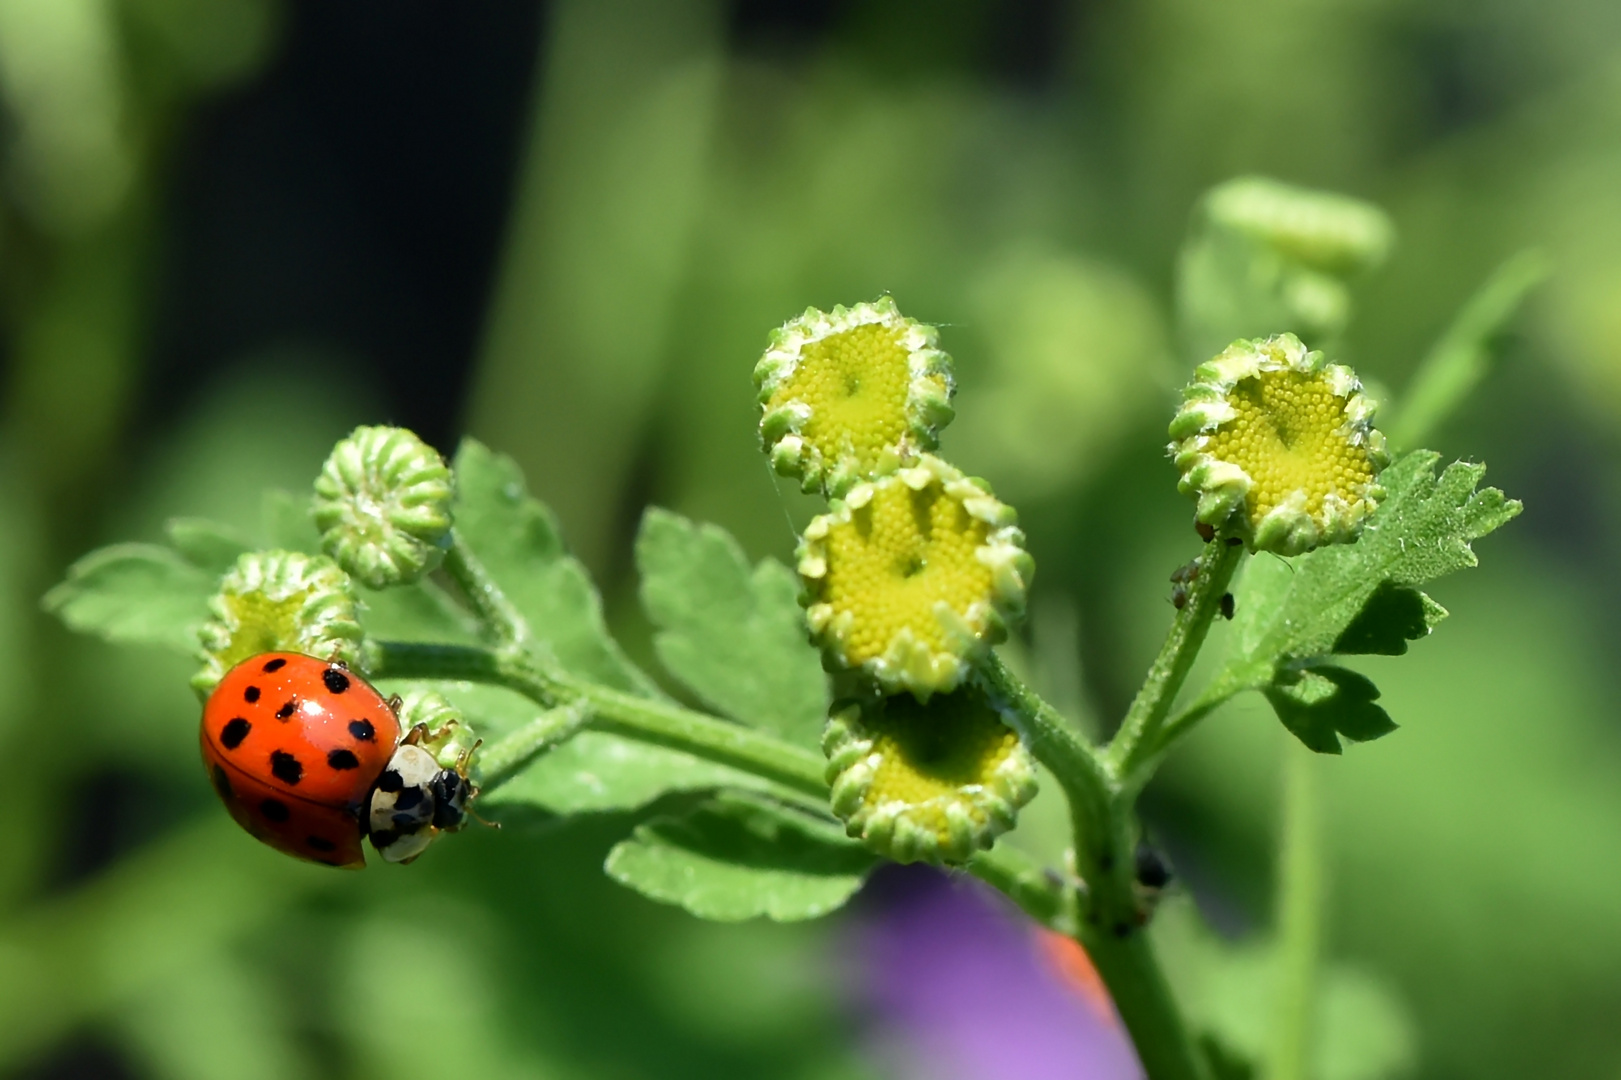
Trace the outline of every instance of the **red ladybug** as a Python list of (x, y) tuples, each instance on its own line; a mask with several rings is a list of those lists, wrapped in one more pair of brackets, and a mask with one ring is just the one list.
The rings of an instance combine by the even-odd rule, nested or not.
[(234, 819), (256, 838), (294, 857), (356, 870), (365, 866), (361, 845), (374, 791), (401, 743), (400, 725), (390, 702), (342, 665), (295, 653), (260, 653), (232, 668), (217, 685), (203, 711), (200, 749), (214, 787)]

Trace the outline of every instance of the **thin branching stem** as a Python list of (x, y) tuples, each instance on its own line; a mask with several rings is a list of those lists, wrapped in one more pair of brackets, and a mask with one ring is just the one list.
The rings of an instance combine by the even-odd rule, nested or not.
[(1139, 790), (1166, 747), (1161, 736), (1173, 703), (1188, 674), (1218, 611), (1245, 549), (1219, 535), (1204, 550), (1196, 576), (1160, 652), (1107, 752), (1107, 760), (1129, 789)]

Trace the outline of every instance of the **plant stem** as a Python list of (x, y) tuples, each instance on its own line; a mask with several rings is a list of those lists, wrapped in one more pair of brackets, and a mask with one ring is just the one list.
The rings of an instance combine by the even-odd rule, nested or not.
[(494, 650), (476, 646), (428, 645), (412, 643), (376, 642), (375, 678), (455, 679), (506, 686), (545, 707), (580, 704), (589, 712), (584, 728), (626, 735), (750, 772), (801, 793), (812, 794), (825, 801), (824, 762), (812, 752), (783, 742), (768, 734), (669, 703), (622, 692), (558, 672), (543, 670), (527, 652), (514, 649)]
[[(1068, 931), (1084, 945), (1106, 984), (1151, 1080), (1204, 1080), (1205, 1066), (1188, 1032), (1146, 935), (1140, 929), (1132, 880), (1133, 852), (1132, 794), (1122, 790), (1108, 762), (1066, 724), (1058, 712), (1012, 675), (994, 654), (979, 664), (978, 676), (992, 698), (1012, 713), (1012, 722), (1032, 752), (1062, 785), (1070, 805), (1077, 866), (1088, 888), (1084, 897), (1077, 897), (1080, 917)], [(1006, 892), (1040, 920), (1050, 898), (1034, 897), (1034, 910), (1002, 881), (971, 864), (971, 869)]]
[(1005, 843), (998, 843), (991, 849), (976, 853), (967, 864), (967, 871), (1007, 896), (1035, 921), (1048, 928), (1073, 937), (1078, 931), (1077, 889), (1029, 855)]
[(582, 701), (546, 710), (530, 722), (483, 748), (477, 758), (475, 778), (481, 790), (488, 793), (513, 776), (533, 759), (565, 742), (585, 726), (591, 715), (589, 707)]
[(1281, 968), (1279, 974), (1273, 1042), (1268, 1080), (1307, 1080), (1316, 1010), (1317, 971), (1320, 957), (1322, 909), (1324, 886), (1321, 859), (1321, 815), (1315, 756), (1290, 742), (1285, 751), (1278, 903)]
[(524, 644), (530, 635), (525, 621), (484, 567), (454, 530), (451, 545), (444, 557), (442, 568), (456, 583), (485, 627), (504, 645)]
[(1219, 535), (1207, 546), (1201, 557), (1199, 570), (1161, 650), (1107, 752), (1107, 760), (1129, 790), (1139, 790), (1151, 771), (1150, 767), (1162, 751), (1161, 733), (1171, 707), (1201, 647), (1244, 552), (1240, 544), (1228, 544), (1227, 538)]

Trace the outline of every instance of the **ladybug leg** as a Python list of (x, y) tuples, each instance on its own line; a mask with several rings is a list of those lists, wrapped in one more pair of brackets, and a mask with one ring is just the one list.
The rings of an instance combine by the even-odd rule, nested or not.
[(429, 737), (429, 731), (426, 723), (418, 723), (412, 727), (402, 739), (400, 744), (414, 746), (419, 745)]
[(387, 699), (387, 704), (391, 712), (398, 716), (399, 711), (403, 704), (403, 700), (399, 694), (393, 694)]

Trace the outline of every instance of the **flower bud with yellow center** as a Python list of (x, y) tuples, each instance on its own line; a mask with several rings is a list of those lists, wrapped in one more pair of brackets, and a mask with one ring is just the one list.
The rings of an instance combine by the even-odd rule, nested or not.
[(960, 685), (974, 657), (1005, 636), (1008, 623), (1022, 617), (1033, 565), (1012, 509), (994, 498), (982, 482), (969, 479), (941, 460), (924, 454), (916, 465), (851, 489), (832, 511), (810, 522), (797, 556), (810, 630), (834, 667), (863, 670), (887, 692), (908, 690), (922, 700)]
[(826, 313), (813, 308), (776, 331), (753, 373), (763, 411), (760, 427), (761, 441), (778, 473), (799, 479), (804, 490), (838, 496), (859, 482), (888, 472), (936, 446), (938, 432), (953, 416), (949, 402), (954, 389), (948, 356), (937, 348), (936, 329), (901, 316), (892, 299), (887, 297)]
[(1387, 461), (1384, 436), (1371, 425), (1375, 407), (1349, 367), (1326, 363), (1322, 352), (1309, 352), (1294, 334), (1237, 342), (1199, 368), (1168, 431), (1175, 441), (1168, 449), (1182, 475), (1178, 489), (1197, 500), (1196, 520), (1243, 538), (1252, 549), (1293, 556), (1324, 544), (1354, 540), (1384, 493), (1376, 478)]
[(244, 553), (223, 579), (209, 603), (211, 618), (200, 631), (202, 669), (191, 680), (193, 688), (205, 698), (228, 670), (247, 658), (267, 651), (293, 651), (358, 667), (363, 633), (357, 618), (357, 605), (350, 577), (330, 559), (286, 550)]
[(842, 703), (834, 707), (823, 738), (832, 808), (849, 833), (877, 852), (899, 862), (961, 863), (1015, 825), (1017, 813), (1037, 792), (1034, 761), (1017, 736), (977, 689), (970, 686), (921, 704), (907, 693), (876, 701)]

